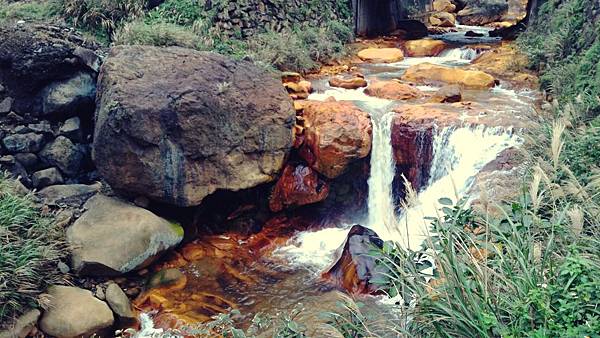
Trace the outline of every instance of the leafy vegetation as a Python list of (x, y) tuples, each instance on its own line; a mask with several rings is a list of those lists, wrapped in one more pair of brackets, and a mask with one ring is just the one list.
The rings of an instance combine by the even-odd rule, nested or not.
[(19, 2), (14, 2), (10, 3), (6, 0), (0, 0), (0, 21), (9, 20), (41, 21), (50, 19), (60, 14), (60, 7), (58, 2), (54, 1), (41, 1)]
[(66, 252), (62, 229), (55, 226), (52, 219), (41, 215), (39, 211), (33, 204), (29, 196), (21, 196), (16, 193), (11, 181), (2, 176), (0, 180), (0, 286), (0, 323), (4, 324), (10, 322), (13, 317), (22, 313), (30, 308), (37, 307), (39, 302), (38, 296), (45, 290), (48, 285), (61, 282), (64, 277), (60, 272), (57, 266), (58, 261), (65, 258)]
[(572, 104), (577, 111), (583, 111), (582, 118), (589, 118), (600, 114), (600, 42), (599, 38), (600, 28), (597, 23), (600, 5), (597, 1), (581, 0), (548, 0), (541, 6), (537, 19), (519, 41), (523, 51), (528, 54), (531, 68), (538, 70), (542, 73), (541, 80), (542, 88), (548, 91), (559, 100), (560, 108), (564, 108), (568, 104)]

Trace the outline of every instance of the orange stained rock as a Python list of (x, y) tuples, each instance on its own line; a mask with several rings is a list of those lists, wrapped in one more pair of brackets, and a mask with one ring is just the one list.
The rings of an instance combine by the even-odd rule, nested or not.
[(402, 77), (402, 80), (410, 82), (435, 84), (439, 83), (458, 84), (466, 88), (481, 89), (494, 87), (496, 83), (496, 79), (491, 75), (482, 71), (472, 70), (468, 70), (437, 65), (429, 63), (420, 63), (420, 64), (409, 67)]
[(358, 57), (362, 60), (366, 62), (377, 63), (391, 63), (400, 61), (404, 59), (404, 55), (402, 51), (398, 48), (369, 48), (361, 50), (358, 54)]
[(364, 91), (367, 95), (385, 99), (394, 100), (407, 100), (421, 97), (423, 94), (420, 90), (408, 84), (395, 80), (388, 81), (373, 81)]
[(404, 47), (406, 51), (408, 56), (418, 57), (435, 56), (439, 55), (443, 50), (447, 48), (447, 44), (441, 40), (427, 39), (421, 39), (417, 40), (410, 40), (405, 42)]

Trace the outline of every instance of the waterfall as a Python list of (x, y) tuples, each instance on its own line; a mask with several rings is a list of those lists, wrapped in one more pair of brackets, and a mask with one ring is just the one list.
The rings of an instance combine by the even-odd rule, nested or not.
[(430, 173), (430, 177), (427, 187), (418, 194), (416, 204), (403, 212), (398, 221), (398, 234), (392, 238), (406, 247), (416, 249), (428, 235), (430, 224), (424, 217), (434, 217), (438, 215), (440, 207), (438, 200), (443, 197), (448, 197), (454, 201), (464, 197), (474, 183), (476, 174), (488, 163), (495, 159), (500, 152), (507, 148), (521, 144), (523, 139), (514, 135), (510, 129), (499, 127), (490, 128), (482, 125), (462, 127), (448, 127), (437, 130), (433, 142), (433, 158)]
[(449, 49), (441, 53), (440, 57), (443, 59), (456, 60), (467, 60), (471, 61), (475, 59), (478, 55), (477, 51), (474, 49), (466, 47), (456, 48)]
[(372, 119), (373, 129), (373, 137), (370, 166), (370, 176), (368, 182), (369, 189), (368, 202), (368, 227), (373, 230), (381, 236), (390, 231), (396, 228), (396, 216), (392, 188), (392, 184), (395, 174), (395, 163), (391, 141), (392, 123), (395, 113), (389, 111), (377, 120)]

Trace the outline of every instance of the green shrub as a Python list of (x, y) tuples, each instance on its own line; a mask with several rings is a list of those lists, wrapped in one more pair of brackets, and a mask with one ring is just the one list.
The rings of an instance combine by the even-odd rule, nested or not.
[(60, 0), (62, 3), (62, 9), (64, 17), (68, 20), (72, 22), (74, 26), (83, 28), (93, 32), (102, 38), (107, 40), (111, 40), (113, 34), (119, 26), (128, 21), (132, 21), (143, 16), (146, 3), (146, 0)]
[(55, 18), (60, 14), (60, 4), (56, 1), (52, 0), (48, 1), (28, 1), (9, 3), (5, 0), (0, 0), (0, 20), (14, 20), (37, 21), (43, 21)]
[(197, 0), (168, 0), (147, 13), (145, 20), (147, 23), (164, 22), (187, 26), (193, 25), (195, 21), (202, 19), (204, 13), (202, 4)]
[(170, 23), (162, 23), (148, 24), (142, 21), (137, 21), (125, 24), (114, 34), (114, 43), (117, 45), (141, 45), (164, 46), (177, 46), (189, 48), (199, 48), (201, 42), (197, 35), (190, 29), (185, 27)]
[(56, 264), (66, 256), (66, 247), (63, 236), (63, 229), (55, 226), (51, 218), (42, 216), (29, 197), (22, 197), (16, 194), (10, 182), (3, 175), (0, 179), (0, 325), (9, 324), (13, 317), (20, 314), (33, 307), (37, 307), (39, 301), (38, 296), (45, 290), (48, 285), (63, 282), (64, 278)]

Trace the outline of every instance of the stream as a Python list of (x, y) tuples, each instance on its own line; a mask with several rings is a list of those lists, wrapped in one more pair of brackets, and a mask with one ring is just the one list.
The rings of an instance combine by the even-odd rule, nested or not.
[[(188, 278), (185, 287), (160, 294), (145, 303), (160, 303), (165, 312), (177, 314), (177, 318), (202, 321), (234, 303), (245, 317), (241, 321), (248, 322), (255, 313), (263, 313), (273, 316), (300, 307), (305, 310), (298, 317), (298, 322), (311, 323), (319, 322), (319, 313), (336, 310), (340, 290), (321, 278), (321, 274), (335, 261), (336, 251), (344, 242), (352, 224), (361, 224), (373, 230), (384, 240), (393, 240), (408, 248), (417, 249), (429, 233), (429, 223), (423, 220), (423, 216), (436, 216), (440, 207), (437, 202), (441, 197), (458, 198), (476, 198), (469, 195), (478, 173), (504, 150), (522, 145), (523, 139), (515, 122), (530, 116), (537, 93), (530, 90), (513, 88), (503, 83), (490, 90), (463, 90), (463, 101), (476, 102), (486, 113), (476, 111), (460, 112), (459, 122), (435, 125), (432, 138), (433, 152), (427, 183), (417, 191), (417, 201), (404, 211), (395, 201), (392, 186), (396, 173), (392, 144), (393, 108), (406, 102), (381, 99), (366, 95), (363, 88), (353, 90), (329, 87), (327, 77), (311, 81), (315, 90), (308, 99), (324, 101), (330, 98), (351, 101), (370, 114), (373, 126), (373, 136), (368, 183), (367, 214), (352, 217), (343, 222), (325, 222), (318, 227), (290, 234), (265, 255), (254, 255), (252, 240), (226, 235), (214, 237), (210, 249), (216, 252), (215, 257), (225, 258), (223, 263), (213, 259), (203, 259), (180, 268)], [(463, 33), (468, 30), (484, 33), (488, 28), (457, 26), (458, 32), (432, 36), (453, 44), (454, 48), (449, 48), (436, 57), (406, 57), (401, 62), (386, 64), (360, 64), (357, 71), (363, 74), (368, 82), (399, 78), (408, 67), (424, 62), (453, 67), (467, 67), (479, 52), (469, 44), (493, 44), (499, 41), (491, 38), (466, 38)], [(383, 296), (359, 296), (360, 300), (367, 307), (391, 317), (395, 316), (391, 302)], [(232, 247), (246, 247), (248, 252), (232, 258), (225, 252)], [(156, 325), (172, 325), (173, 318), (156, 316)], [(424, 85), (417, 88), (429, 94), (437, 91), (440, 87)], [(306, 332), (311, 337), (320, 337), (316, 325)], [(210, 250), (198, 244), (197, 250)], [(480, 115), (485, 117), (478, 123)]]

